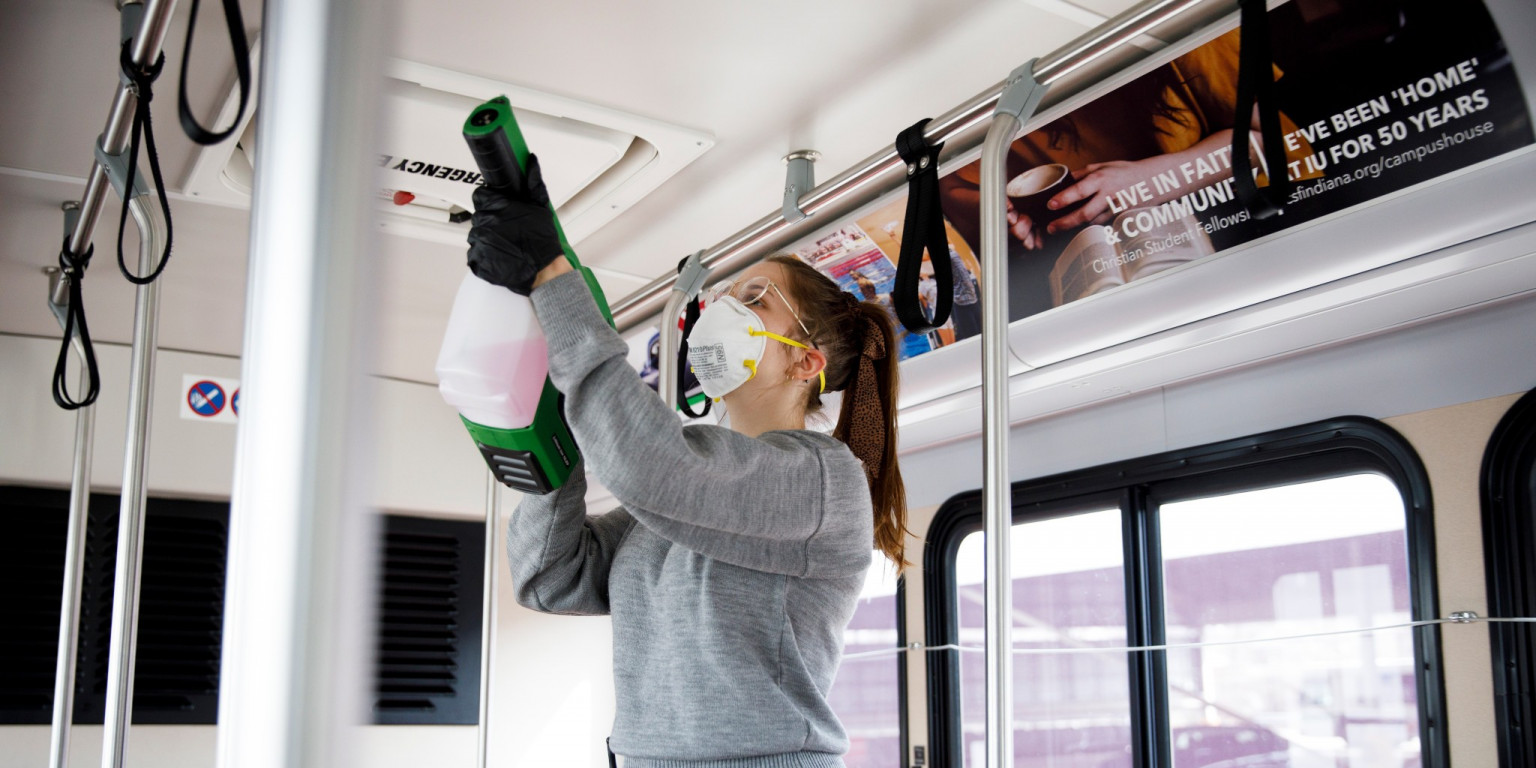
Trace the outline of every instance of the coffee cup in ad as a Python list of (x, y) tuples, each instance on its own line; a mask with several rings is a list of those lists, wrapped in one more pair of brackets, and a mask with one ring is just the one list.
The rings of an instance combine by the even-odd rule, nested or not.
[(1052, 211), (1046, 206), (1049, 200), (1073, 183), (1073, 178), (1067, 165), (1055, 163), (1035, 167), (1015, 176), (1007, 183), (1005, 192), (1011, 202), (1015, 212), (1029, 217), (1036, 227), (1041, 227), (1066, 213), (1070, 207)]

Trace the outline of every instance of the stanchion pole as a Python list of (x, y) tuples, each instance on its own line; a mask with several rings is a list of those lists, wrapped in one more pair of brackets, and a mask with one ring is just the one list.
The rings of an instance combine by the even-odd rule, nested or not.
[(495, 585), (496, 567), (497, 535), (501, 504), (502, 486), (493, 472), (487, 474), (482, 620), (479, 723), (478, 727), (479, 747), (477, 755), (477, 768), (489, 768), (489, 758), (493, 647), (498, 616)]
[(1014, 70), (1005, 86), (984, 142), (981, 160), (981, 239), (982, 377), (984, 533), (985, 545), (986, 733), (987, 767), (1010, 768), (1013, 764), (1012, 673), (1011, 486), (1008, 455), (1009, 411), (1008, 370), (1008, 297), (1007, 224), (1005, 210), (1006, 158), (1009, 144), (1041, 100), (1047, 88), (1033, 76), (1034, 60)]
[[(128, 394), (128, 413), (118, 526), (104, 722), (102, 768), (122, 768), (126, 759), (127, 737), (131, 719), (139, 605), (150, 420), (154, 385), (154, 363), (157, 349), (159, 281), (137, 286)], [(129, 210), (140, 232), (139, 272), (152, 272), (164, 246), (165, 227), (148, 194), (129, 199)]]
[[(51, 736), (50, 768), (63, 768), (67, 767), (74, 703), (74, 690), (77, 662), (79, 613), (88, 517), (94, 428), (94, 404), (76, 410), (75, 453), (72, 472), (69, 514), (60, 615)], [(80, 392), (89, 387), (89, 374), (82, 361), (80, 376)]]
[(366, 722), (375, 633), (377, 516), (366, 507), (375, 446), (368, 427), (374, 418), (370, 381), (378, 251), (372, 246), (374, 174), (390, 4), (350, 0), (268, 0), (265, 7), (257, 134), (261, 139), (253, 192), (242, 379), (242, 409), (237, 439), (223, 641), (216, 763), (223, 768), (323, 768), (361, 764), (357, 735)]

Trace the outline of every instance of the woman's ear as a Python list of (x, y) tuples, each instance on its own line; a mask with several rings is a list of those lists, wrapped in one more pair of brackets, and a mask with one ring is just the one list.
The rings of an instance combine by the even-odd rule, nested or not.
[(827, 362), (826, 354), (817, 348), (802, 349), (803, 353), (798, 360), (791, 365), (791, 376), (797, 380), (812, 381), (817, 379), (817, 375), (825, 369)]

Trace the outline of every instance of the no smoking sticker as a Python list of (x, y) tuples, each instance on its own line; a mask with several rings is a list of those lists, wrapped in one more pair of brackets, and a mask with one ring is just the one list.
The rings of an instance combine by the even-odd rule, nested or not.
[(239, 407), (239, 380), (191, 374), (184, 374), (182, 378), (180, 412), (181, 418), (202, 422), (237, 423)]
[(213, 381), (204, 380), (193, 384), (187, 393), (188, 405), (198, 416), (209, 417), (216, 416), (223, 411), (225, 404), (225, 394), (222, 387)]

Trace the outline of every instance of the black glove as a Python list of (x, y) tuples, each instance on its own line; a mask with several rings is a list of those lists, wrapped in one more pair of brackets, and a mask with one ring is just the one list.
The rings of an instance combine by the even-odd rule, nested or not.
[(468, 262), (470, 270), (479, 278), (526, 296), (531, 292), (533, 281), (538, 272), (563, 254), (537, 158), (529, 154), (526, 170), (519, 183), (502, 188), (480, 187), (473, 192), (474, 212), (468, 238)]

